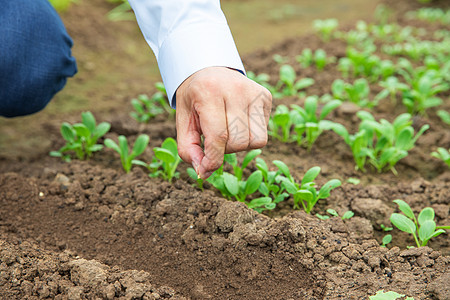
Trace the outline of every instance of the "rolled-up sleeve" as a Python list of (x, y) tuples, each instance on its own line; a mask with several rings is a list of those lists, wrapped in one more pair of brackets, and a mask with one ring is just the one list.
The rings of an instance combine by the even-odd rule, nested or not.
[(176, 107), (175, 93), (180, 84), (192, 74), (207, 67), (220, 66), (232, 68), (244, 72), (244, 68), (225, 17), (222, 11), (218, 0), (129, 0), (136, 15), (137, 21), (146, 40), (155, 54), (163, 81), (172, 107)]

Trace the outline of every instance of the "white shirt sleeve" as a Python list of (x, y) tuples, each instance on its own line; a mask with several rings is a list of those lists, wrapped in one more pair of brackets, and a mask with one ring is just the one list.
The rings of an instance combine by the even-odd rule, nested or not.
[(206, 67), (221, 66), (235, 69), (246, 74), (225, 17), (221, 9), (219, 0), (129, 0), (145, 39), (152, 49), (156, 57), (162, 78), (172, 107), (175, 108), (175, 93), (180, 84), (192, 74)]

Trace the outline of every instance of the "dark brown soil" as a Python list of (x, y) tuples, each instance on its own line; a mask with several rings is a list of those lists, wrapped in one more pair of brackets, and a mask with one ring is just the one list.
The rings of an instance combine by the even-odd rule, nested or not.
[[(43, 121), (41, 126), (48, 132), (48, 145), (39, 151), (11, 159), (11, 155), (0, 155), (0, 299), (111, 299), (115, 298), (130, 299), (366, 299), (381, 289), (395, 291), (419, 299), (450, 299), (449, 281), (450, 251), (448, 235), (443, 234), (429, 243), (429, 247), (405, 249), (414, 243), (411, 237), (395, 229), (391, 232), (395, 239), (386, 249), (379, 246), (384, 233), (380, 225), (389, 225), (390, 214), (397, 211), (393, 199), (404, 199), (417, 213), (427, 205), (434, 208), (438, 225), (449, 225), (450, 173), (445, 165), (428, 155), (438, 146), (450, 148), (450, 132), (432, 110), (427, 117), (415, 117), (413, 127), (418, 128), (426, 123), (432, 127), (418, 140), (418, 145), (396, 168), (399, 174), (355, 171), (350, 150), (334, 133), (324, 133), (309, 152), (295, 144), (283, 144), (272, 139), (261, 155), (267, 162), (276, 159), (285, 161), (299, 180), (306, 170), (317, 165), (323, 169), (317, 183), (321, 184), (332, 178), (340, 178), (344, 183), (326, 200), (321, 200), (312, 213), (324, 213), (326, 209), (333, 208), (341, 214), (351, 209), (356, 216), (344, 221), (337, 217), (324, 221), (300, 211), (293, 211), (291, 202), (282, 203), (274, 212), (259, 214), (242, 204), (225, 200), (215, 190), (207, 188), (202, 192), (192, 186), (185, 173), (186, 164), (180, 164), (181, 178), (170, 184), (159, 179), (150, 179), (140, 168), (134, 168), (130, 174), (123, 173), (115, 152), (107, 149), (88, 162), (76, 161), (65, 163), (46, 154), (62, 145), (59, 128), (61, 121), (78, 121), (78, 114), (66, 119), (62, 117)], [(339, 57), (345, 56), (345, 44), (336, 40), (326, 44), (313, 35), (288, 40), (268, 50), (262, 50), (243, 58), (248, 70), (269, 73), (275, 81), (280, 67), (271, 59), (274, 52), (290, 58), (300, 76), (314, 78), (317, 82), (306, 91), (311, 95), (328, 93), (333, 80), (341, 77), (334, 63), (319, 73), (314, 67), (302, 69), (293, 60), (304, 48), (322, 48), (329, 54)], [(110, 139), (124, 133), (133, 142), (141, 132), (151, 135), (150, 147), (159, 146), (164, 138), (176, 135), (174, 121), (161, 117), (146, 125), (138, 124), (128, 116), (131, 106), (121, 98), (125, 108), (110, 108), (105, 114), (95, 113), (98, 120), (112, 122)], [(91, 32), (86, 23), (78, 24), (86, 7), (65, 20), (74, 39), (87, 47), (98, 47), (99, 51), (116, 47), (108, 32), (121, 29), (119, 25)], [(354, 129), (358, 124), (353, 105), (344, 105), (329, 117)], [(375, 117), (391, 120), (405, 109), (383, 102), (374, 112)], [(403, 12), (416, 7), (416, 1), (401, 1), (393, 7)], [(304, 100), (291, 98), (274, 101), (274, 105), (300, 103)], [(361, 184), (353, 185), (345, 182), (350, 177), (361, 178)], [(411, 24), (433, 30), (434, 26), (423, 21)], [(141, 157), (148, 162), (153, 155), (150, 148)], [(445, 100), (444, 109), (450, 110), (449, 95), (442, 95)], [(128, 26), (124, 26), (124, 34), (132, 34)], [(105, 4), (101, 14), (110, 7)]]

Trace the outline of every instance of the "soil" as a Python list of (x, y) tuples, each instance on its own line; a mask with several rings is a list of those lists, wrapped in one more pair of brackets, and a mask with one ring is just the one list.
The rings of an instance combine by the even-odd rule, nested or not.
[[(0, 155), (0, 299), (114, 299), (366, 299), (381, 289), (395, 291), (419, 299), (450, 299), (450, 251), (448, 235), (443, 233), (426, 247), (406, 249), (415, 243), (410, 236), (395, 229), (392, 233), (394, 240), (387, 248), (379, 246), (384, 233), (380, 225), (388, 225), (390, 215), (397, 210), (394, 199), (404, 199), (417, 214), (426, 205), (434, 208), (438, 225), (449, 225), (450, 173), (445, 165), (429, 155), (437, 146), (450, 148), (450, 130), (436, 115), (436, 110), (431, 110), (427, 117), (414, 117), (414, 128), (430, 123), (430, 128), (418, 141), (418, 146), (395, 167), (399, 174), (355, 171), (351, 152), (334, 133), (324, 133), (309, 152), (299, 146), (271, 140), (261, 155), (268, 162), (275, 159), (283, 160), (291, 169), (295, 178), (300, 178), (310, 167), (318, 165), (323, 169), (317, 181), (319, 185), (332, 178), (339, 178), (344, 184), (333, 191), (327, 200), (321, 200), (312, 213), (324, 213), (326, 209), (333, 208), (340, 214), (352, 209), (356, 216), (344, 221), (336, 217), (324, 221), (300, 211), (292, 211), (292, 201), (286, 201), (270, 213), (258, 214), (241, 203), (228, 201), (209, 186), (203, 192), (196, 189), (183, 171), (180, 178), (171, 184), (160, 179), (149, 178), (143, 170), (136, 167), (128, 175), (123, 172), (115, 153), (108, 149), (94, 155), (91, 160), (66, 163), (48, 156), (47, 152), (63, 146), (58, 127), (62, 121), (78, 121), (79, 113), (38, 121), (47, 133), (48, 141), (35, 152), (14, 157), (9, 153)], [(323, 49), (330, 55), (341, 57), (345, 55), (345, 44), (337, 40), (326, 43), (312, 35), (290, 39), (267, 49), (243, 57), (247, 70), (269, 73), (273, 81), (277, 79), (279, 67), (272, 59), (274, 53), (289, 57), (299, 76), (315, 78), (316, 83), (306, 90), (307, 94), (327, 94), (333, 80), (342, 77), (333, 63), (320, 72), (313, 68), (302, 69), (293, 60), (304, 48)], [(122, 133), (132, 141), (142, 132), (151, 136), (150, 147), (158, 146), (167, 137), (176, 135), (174, 121), (161, 116), (148, 124), (138, 124), (128, 116), (132, 107), (121, 98), (124, 107), (109, 107), (104, 98), (106, 113), (94, 112), (98, 120), (112, 122), (111, 132), (106, 136), (114, 139)], [(65, 21), (73, 37), (87, 47), (97, 47), (101, 51), (118, 47), (108, 36), (110, 30), (121, 30), (119, 25), (91, 32), (86, 23), (77, 24), (86, 9), (80, 5), (73, 18), (67, 15)], [(328, 117), (355, 130), (358, 124), (354, 105), (343, 105)], [(383, 102), (372, 112), (376, 118), (392, 119), (405, 110), (399, 105)], [(402, 13), (418, 6), (416, 1), (392, 1), (385, 2)], [(428, 23), (399, 19), (405, 24), (423, 27), (431, 32), (437, 26)], [(286, 98), (274, 101), (274, 105), (302, 103), (303, 99)], [(133, 96), (144, 83), (139, 81), (127, 89)], [(443, 94), (443, 109), (450, 110), (449, 94)], [(345, 181), (351, 177), (359, 178), (362, 182), (356, 186)], [(153, 155), (148, 148), (141, 158), (148, 162)], [(135, 34), (126, 25), (123, 34)], [(372, 85), (373, 94), (378, 93), (377, 85)], [(185, 170), (187, 164), (181, 164), (179, 170)], [(446, 2), (438, 1), (436, 5), (445, 6)]]

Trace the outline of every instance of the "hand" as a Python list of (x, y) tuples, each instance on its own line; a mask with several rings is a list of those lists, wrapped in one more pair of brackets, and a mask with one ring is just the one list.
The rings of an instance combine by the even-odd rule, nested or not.
[[(180, 156), (186, 163), (191, 163), (199, 176), (203, 179), (207, 178), (223, 164), (224, 153), (231, 153), (264, 147), (267, 142), (267, 126), (271, 110), (272, 100), (270, 92), (266, 89), (235, 70), (224, 67), (208, 67), (193, 74), (182, 83), (177, 90), (176, 95), (177, 102), (176, 119), (178, 150)], [(204, 151), (202, 147), (201, 135), (204, 135)]]

